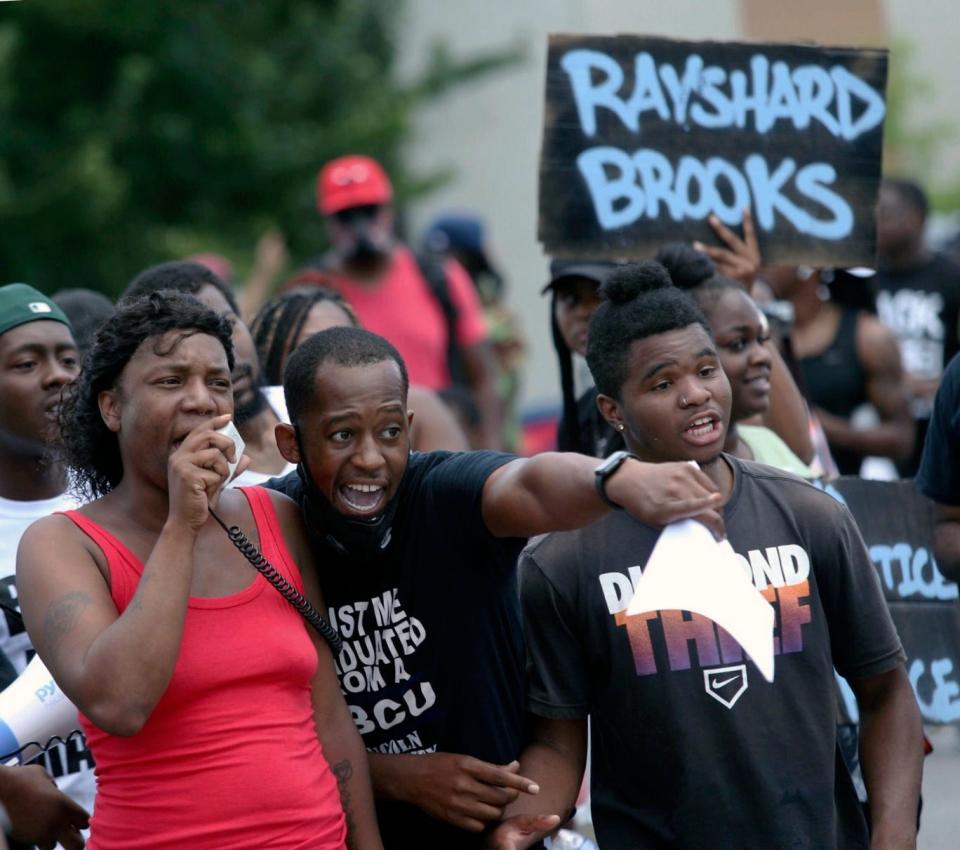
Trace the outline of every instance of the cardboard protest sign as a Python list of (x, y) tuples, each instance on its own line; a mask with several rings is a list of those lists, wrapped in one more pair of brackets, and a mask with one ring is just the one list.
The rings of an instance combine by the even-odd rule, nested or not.
[(880, 177), (887, 63), (886, 51), (789, 44), (690, 42), (648, 37), (551, 35), (548, 50), (544, 131), (540, 164), (539, 237), (548, 255), (646, 258), (668, 240), (718, 242), (706, 219), (711, 213), (729, 226), (739, 225), (746, 206), (750, 206), (766, 264), (873, 265), (875, 253), (874, 207)]
[[(907, 671), (925, 722), (939, 724), (960, 722), (960, 610), (958, 585), (944, 578), (937, 567), (932, 550), (934, 520), (932, 503), (916, 491), (912, 481), (880, 482), (851, 477), (840, 479), (826, 486), (827, 491), (847, 505), (857, 522), (866, 543), (907, 656)], [(847, 710), (855, 720), (855, 706), (848, 703)]]

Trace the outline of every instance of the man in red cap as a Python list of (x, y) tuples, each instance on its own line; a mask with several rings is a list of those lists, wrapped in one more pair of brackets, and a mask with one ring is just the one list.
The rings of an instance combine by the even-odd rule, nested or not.
[(381, 165), (370, 157), (350, 154), (327, 163), (318, 174), (317, 206), (325, 218), (332, 250), (321, 263), (336, 288), (351, 302), (364, 327), (392, 341), (406, 361), (411, 382), (439, 392), (457, 383), (468, 386), (482, 418), (483, 447), (499, 449), (501, 412), (496, 390), (496, 367), (479, 298), (468, 274), (455, 262), (419, 259), (395, 237), (392, 184)]

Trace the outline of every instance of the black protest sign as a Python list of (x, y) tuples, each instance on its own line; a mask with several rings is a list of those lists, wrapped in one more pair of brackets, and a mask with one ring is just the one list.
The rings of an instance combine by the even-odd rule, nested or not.
[(742, 222), (742, 208), (750, 206), (766, 264), (873, 265), (875, 254), (874, 208), (880, 175), (887, 51), (788, 44), (693, 42), (634, 36), (552, 36), (549, 42), (539, 196), (539, 238), (550, 256), (649, 258), (668, 240), (718, 242), (706, 219), (712, 214), (732, 228)]
[[(944, 578), (937, 567), (931, 546), (934, 523), (932, 503), (916, 491), (912, 481), (883, 482), (849, 478), (842, 478), (826, 486), (827, 491), (845, 503), (856, 520), (866, 543), (907, 656), (907, 671), (926, 723), (952, 723), (960, 721), (960, 614), (958, 585)], [(851, 714), (856, 708), (848, 704), (847, 709)]]

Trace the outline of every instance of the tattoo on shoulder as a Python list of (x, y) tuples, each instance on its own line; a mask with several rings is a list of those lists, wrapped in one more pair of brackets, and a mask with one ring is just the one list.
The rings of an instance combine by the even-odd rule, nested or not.
[(348, 839), (347, 844), (349, 849), (354, 847), (353, 839), (355, 834), (355, 820), (351, 808), (351, 797), (348, 782), (353, 776), (354, 771), (350, 760), (345, 759), (331, 766), (331, 770), (336, 778), (346, 821)]
[(44, 617), (42, 629), (43, 638), (51, 651), (56, 650), (64, 637), (73, 629), (83, 612), (91, 603), (91, 598), (87, 593), (80, 591), (72, 591), (49, 605)]

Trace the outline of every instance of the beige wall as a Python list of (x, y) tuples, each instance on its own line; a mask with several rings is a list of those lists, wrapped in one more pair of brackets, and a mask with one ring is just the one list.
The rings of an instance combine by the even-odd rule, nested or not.
[[(537, 170), (540, 141), (546, 37), (549, 32), (648, 33), (695, 39), (737, 39), (752, 12), (760, 16), (747, 26), (757, 35), (780, 19), (768, 12), (777, 0), (659, 0), (408, 0), (400, 74), (408, 78), (424, 67), (426, 47), (440, 37), (457, 57), (519, 43), (528, 53), (524, 64), (466, 85), (422, 108), (408, 153), (409, 165), (421, 173), (450, 169), (455, 177), (412, 209), (411, 223), (418, 231), (440, 210), (472, 210), (486, 218), (511, 286), (510, 302), (523, 318), (531, 349), (522, 401), (530, 406), (559, 400), (558, 374), (549, 336), (547, 304), (537, 293), (546, 279), (546, 262), (536, 238), (537, 202)], [(848, 10), (850, 6), (886, 6), (887, 26), (918, 44), (917, 71), (938, 81), (936, 96), (917, 107), (917, 117), (942, 115), (960, 101), (960, 53), (956, 48), (960, 29), (954, 0), (813, 0), (809, 3), (781, 0), (780, 14), (814, 15), (815, 8), (847, 7), (844, 18), (830, 19), (825, 31), (836, 33), (835, 42), (864, 43), (871, 39), (853, 37), (873, 19)], [(960, 165), (956, 150), (947, 157)], [(878, 23), (869, 24), (873, 39)], [(800, 34), (812, 37), (821, 30)]]
[(421, 111), (415, 139), (408, 148), (408, 164), (420, 172), (449, 168), (455, 172), (455, 179), (414, 208), (411, 223), (418, 229), (427, 225), (437, 212), (453, 208), (477, 211), (488, 221), (502, 265), (509, 276), (511, 305), (522, 315), (530, 350), (523, 399), (528, 406), (559, 401), (559, 378), (549, 334), (546, 300), (537, 294), (547, 278), (546, 261), (536, 237), (538, 164), (547, 33), (560, 31), (609, 33), (620, 32), (656, 33), (690, 37), (736, 38), (738, 23), (735, 0), (710, 0), (710, 21), (701, 13), (705, 4), (696, 0), (674, 0), (670, 3), (574, 0), (542, 2), (538, 0), (410, 0), (405, 51), (401, 72), (408, 75), (423, 67), (425, 47), (440, 35), (457, 56), (519, 43), (528, 54), (522, 65), (461, 87)]

